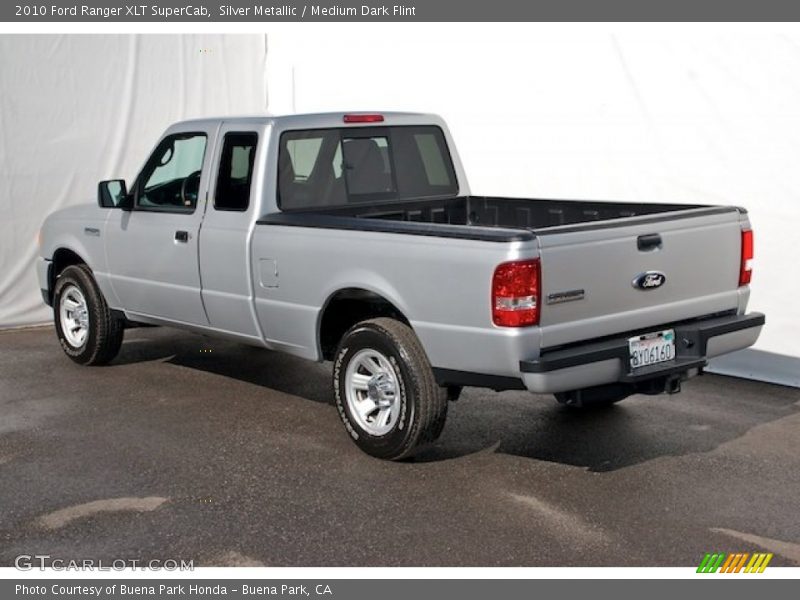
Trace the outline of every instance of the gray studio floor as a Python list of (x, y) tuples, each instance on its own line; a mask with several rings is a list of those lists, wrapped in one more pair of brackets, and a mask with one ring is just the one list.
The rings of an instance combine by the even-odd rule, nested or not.
[(349, 440), (330, 402), (328, 366), (166, 329), (129, 330), (120, 357), (109, 367), (87, 368), (74, 365), (62, 353), (50, 328), (0, 333), (0, 566), (12, 566), (15, 555), (39, 553), (66, 559), (192, 559), (196, 565), (433, 565), (697, 565), (706, 551), (772, 551), (774, 566), (800, 563), (800, 390), (711, 375), (690, 381), (679, 396), (634, 397), (609, 410), (581, 414), (558, 406), (550, 397), (469, 390), (451, 408), (441, 440), (412, 463), (384, 463), (362, 454)]

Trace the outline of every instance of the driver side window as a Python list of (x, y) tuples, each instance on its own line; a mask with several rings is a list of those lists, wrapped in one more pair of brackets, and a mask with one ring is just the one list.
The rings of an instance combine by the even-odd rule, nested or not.
[(160, 143), (146, 165), (139, 179), (136, 198), (136, 209), (175, 212), (193, 212), (197, 204), (201, 174), (207, 139), (204, 133), (182, 133), (167, 137)]

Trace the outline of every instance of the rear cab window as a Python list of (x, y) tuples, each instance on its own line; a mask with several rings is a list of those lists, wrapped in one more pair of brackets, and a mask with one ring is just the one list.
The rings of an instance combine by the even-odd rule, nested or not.
[(282, 211), (341, 206), (358, 203), (453, 197), (459, 192), (453, 165), (442, 130), (435, 126), (378, 127), (339, 128), (293, 131), (284, 132), (280, 137), (279, 161), (278, 204)]

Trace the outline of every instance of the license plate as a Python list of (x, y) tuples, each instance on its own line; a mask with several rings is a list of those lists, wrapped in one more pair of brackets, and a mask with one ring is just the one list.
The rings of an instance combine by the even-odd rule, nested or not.
[(675, 351), (674, 330), (666, 330), (658, 332), (650, 333), (629, 338), (630, 366), (632, 370), (638, 368), (672, 360), (675, 356)]

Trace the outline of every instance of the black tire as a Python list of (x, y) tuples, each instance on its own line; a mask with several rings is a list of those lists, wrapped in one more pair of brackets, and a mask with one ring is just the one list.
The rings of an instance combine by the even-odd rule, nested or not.
[[(425, 445), (435, 441), (441, 433), (445, 423), (448, 403), (447, 390), (437, 385), (428, 359), (416, 335), (406, 324), (390, 318), (377, 318), (358, 323), (343, 336), (334, 359), (333, 380), (335, 403), (346, 430), (353, 440), (364, 452), (378, 458), (390, 460), (400, 460), (408, 457)], [(351, 360), (362, 350), (375, 350), (388, 360), (397, 375), (397, 389), (400, 407), (396, 421), (389, 432), (381, 435), (373, 435), (359, 424), (359, 418), (352, 413), (347, 397), (346, 384), (347, 370)]]
[[(57, 336), (66, 355), (76, 363), (84, 365), (101, 365), (110, 362), (118, 354), (124, 335), (124, 324), (122, 320), (113, 316), (87, 265), (74, 265), (66, 268), (59, 274), (54, 287), (53, 302), (54, 319)], [(88, 321), (88, 331), (80, 344), (73, 343), (64, 332), (60, 312), (63, 294), (75, 286), (85, 298)]]

